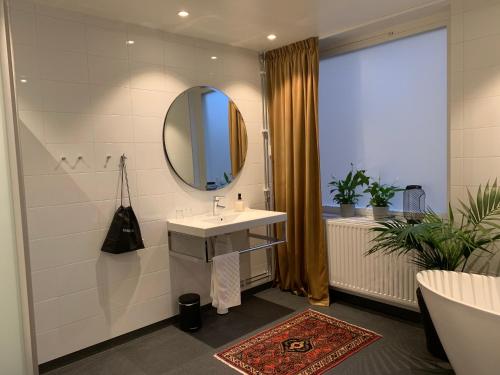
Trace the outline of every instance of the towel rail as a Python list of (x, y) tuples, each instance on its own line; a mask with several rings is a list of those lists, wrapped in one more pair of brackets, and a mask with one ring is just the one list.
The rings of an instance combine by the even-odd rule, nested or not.
[[(246, 249), (236, 251), (241, 254), (263, 249), (268, 249), (278, 245), (283, 244), (287, 242), (286, 222), (282, 222), (282, 231), (283, 239), (280, 239), (259, 234), (248, 232), (248, 237), (253, 238), (265, 240), (268, 242), (262, 244), (256, 245)], [(213, 259), (209, 257), (208, 250), (209, 247), (207, 243), (205, 245), (205, 250), (204, 259), (199, 257), (178, 252), (176, 252), (170, 245), (170, 255), (181, 259), (193, 261), (200, 263), (211, 263)], [(205, 240), (210, 241), (212, 245), (211, 247), (214, 251), (215, 247), (215, 237), (210, 237)], [(169, 235), (170, 238), (170, 232)]]

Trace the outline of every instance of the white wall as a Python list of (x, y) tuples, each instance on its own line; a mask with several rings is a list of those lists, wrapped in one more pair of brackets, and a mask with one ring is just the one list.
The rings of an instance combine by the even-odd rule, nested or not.
[[(452, 203), (456, 205), (459, 199), (464, 200), (466, 196), (466, 189), (470, 189), (473, 195), (479, 185), (500, 177), (500, 16), (500, 0), (451, 0), (451, 6), (450, 67), (451, 71), (450, 78), (451, 119), (450, 126), (450, 190)], [(486, 271), (495, 274), (500, 274), (500, 261), (491, 263)]]
[[(0, 262), (0, 293), (2, 300), (0, 307), (0, 368), (2, 373), (14, 375), (21, 375), (26, 374), (28, 370), (25, 366), (26, 357), (24, 353), (25, 347), (23, 341), (23, 316), (21, 302), (19, 276), (19, 268), (17, 254), (16, 231), (15, 224), (9, 160), (9, 153), (2, 86), (0, 81), (0, 208), (0, 239), (2, 260)], [(4, 6), (1, 0), (0, 6)], [(0, 22), (1, 27), (5, 26)]]
[[(351, 162), (356, 168), (366, 169), (368, 175), (376, 179), (380, 177), (383, 183), (404, 187), (415, 184), (422, 185), (427, 197), (426, 204), (441, 213), (447, 210), (447, 112), (447, 29), (439, 29), (329, 58), (320, 60), (319, 99), (319, 124), (323, 206), (334, 206), (328, 184), (333, 176), (343, 179), (351, 168)], [(403, 193), (397, 193), (390, 206), (396, 210), (403, 210)], [(369, 194), (363, 194), (358, 203), (358, 207), (366, 207), (370, 199)]]
[[(176, 313), (176, 297), (185, 290), (202, 292), (204, 303), (208, 302), (209, 266), (169, 260), (165, 219), (175, 217), (175, 210), (190, 208), (194, 214), (209, 212), (213, 193), (193, 191), (177, 179), (167, 165), (162, 147), (163, 118), (170, 104), (179, 93), (193, 85), (210, 85), (225, 91), (235, 102), (243, 114), (248, 131), (249, 147), (246, 165), (236, 183), (219, 192), (227, 196), (229, 207), (240, 191), (251, 207), (263, 207), (263, 160), (261, 130), (261, 101), (258, 58), (256, 53), (86, 16), (37, 6), (28, 1), (13, 2), (12, 22), (22, 140), (22, 153), (26, 188), (38, 355), (41, 363), (171, 316)], [(147, 249), (119, 256), (100, 253), (100, 247), (116, 205), (119, 155), (127, 154), (134, 207), (139, 217)], [(263, 254), (251, 260), (255, 274), (263, 271)], [(124, 43), (129, 39), (136, 41), (131, 47)], [(216, 61), (209, 59), (213, 55), (219, 56)]]

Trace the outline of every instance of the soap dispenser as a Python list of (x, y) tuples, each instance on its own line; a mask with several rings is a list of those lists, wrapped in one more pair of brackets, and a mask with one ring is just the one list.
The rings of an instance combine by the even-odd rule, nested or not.
[(235, 211), (236, 211), (240, 212), (245, 210), (245, 204), (242, 198), (242, 197), (241, 193), (238, 193), (238, 198), (236, 202), (235, 203), (234, 207)]

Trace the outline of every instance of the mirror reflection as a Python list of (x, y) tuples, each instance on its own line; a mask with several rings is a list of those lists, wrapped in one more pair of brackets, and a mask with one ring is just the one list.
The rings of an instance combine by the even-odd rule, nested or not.
[(232, 100), (220, 90), (206, 86), (199, 86), (188, 89), (177, 97), (169, 108), (164, 124), (163, 139), (167, 159), (176, 173), (184, 182), (200, 190), (217, 190), (231, 183), (236, 177), (244, 165), (247, 149), (247, 136), (246, 129), (242, 115)]

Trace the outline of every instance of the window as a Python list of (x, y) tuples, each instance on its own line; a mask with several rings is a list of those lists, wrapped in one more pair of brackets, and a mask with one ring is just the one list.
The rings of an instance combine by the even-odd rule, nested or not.
[[(334, 206), (328, 184), (332, 176), (344, 177), (350, 169), (351, 162), (356, 167), (367, 170), (367, 174), (375, 178), (381, 177), (381, 183), (396, 184), (402, 187), (413, 184), (422, 185), (426, 193), (426, 204), (439, 212), (444, 212), (447, 206), (447, 29), (439, 29), (341, 55), (323, 59), (320, 63), (319, 94), (319, 124), (322, 189), (324, 206)], [(391, 209), (402, 210), (402, 194), (398, 192)], [(368, 204), (369, 196), (364, 195), (358, 202), (357, 207), (364, 207)]]

